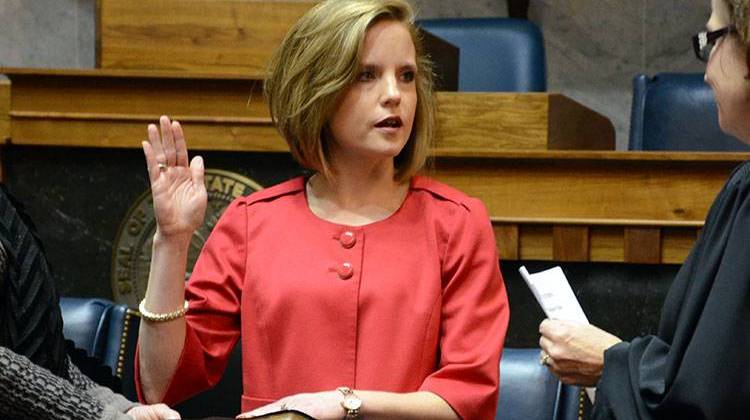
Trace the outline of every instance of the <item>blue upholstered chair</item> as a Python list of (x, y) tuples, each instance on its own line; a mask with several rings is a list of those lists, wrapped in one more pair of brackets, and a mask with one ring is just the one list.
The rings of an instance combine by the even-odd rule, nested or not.
[(662, 73), (651, 77), (640, 74), (633, 79), (633, 96), (629, 145), (629, 150), (711, 151), (749, 151), (750, 146), (744, 144), (735, 138), (722, 132), (718, 123), (717, 109), (712, 90), (703, 80), (703, 74)]
[(460, 48), (459, 65), (459, 91), (483, 91), (487, 92), (500, 91), (526, 92), (546, 90), (546, 63), (542, 33), (537, 26), (526, 20), (507, 18), (456, 18), (452, 19), (428, 19), (417, 22), (420, 27)]
[[(134, 361), (140, 318), (139, 313), (121, 304), (117, 304), (106, 299), (64, 297), (59, 300), (64, 323), (63, 332), (65, 337), (75, 343), (76, 347), (86, 351), (89, 356), (98, 358), (120, 378), (122, 383), (122, 393), (132, 400), (136, 399), (134, 376)], [(241, 354), (239, 344), (231, 356), (223, 378), (214, 388), (175, 406), (178, 411), (187, 418), (196, 417), (217, 416), (233, 417), (239, 413), (242, 388), (241, 375)]]
[(547, 368), (539, 363), (540, 349), (536, 348), (523, 349), (519, 348), (506, 348), (503, 353), (500, 368), (501, 381), (499, 402), (496, 416), (496, 420), (574, 420), (579, 418), (579, 406), (581, 395), (581, 388), (563, 385), (551, 374)]
[(138, 328), (140, 319), (137, 313), (126, 306), (103, 299), (62, 297), (60, 301), (60, 305), (64, 322), (63, 333), (66, 339), (73, 341), (76, 347), (86, 351), (89, 356), (97, 358), (122, 380), (122, 393), (132, 399), (136, 398), (133, 379), (133, 367)]

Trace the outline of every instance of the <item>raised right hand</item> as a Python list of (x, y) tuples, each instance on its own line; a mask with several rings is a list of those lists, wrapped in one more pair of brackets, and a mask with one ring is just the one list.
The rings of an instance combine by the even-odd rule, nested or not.
[(166, 238), (174, 237), (188, 239), (203, 224), (207, 201), (207, 195), (204, 183), (204, 167), (202, 158), (198, 156), (194, 157), (188, 167), (188, 159), (185, 139), (180, 124), (176, 121), (171, 122), (167, 116), (161, 116), (159, 129), (154, 123), (148, 126), (148, 142), (144, 141), (142, 145), (147, 165), (151, 187), (158, 234)]

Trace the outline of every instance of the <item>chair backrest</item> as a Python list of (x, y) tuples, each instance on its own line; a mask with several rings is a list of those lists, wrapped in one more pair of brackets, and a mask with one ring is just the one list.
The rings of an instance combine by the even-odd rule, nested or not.
[(717, 109), (712, 90), (704, 81), (703, 73), (662, 73), (651, 77), (641, 74), (634, 77), (633, 84), (633, 96), (629, 144), (629, 150), (712, 151), (749, 151), (750, 147), (733, 137), (723, 133), (719, 127)]
[(483, 91), (487, 92), (504, 91), (513, 92), (546, 91), (546, 63), (542, 33), (536, 25), (526, 20), (507, 18), (453, 18), (451, 19), (428, 19), (418, 21), (419, 26), (459, 48), (459, 91)]
[(540, 348), (504, 348), (500, 366), (500, 394), (496, 418), (498, 420), (573, 420), (579, 418), (579, 388), (561, 384), (549, 371), (546, 367), (539, 363)]
[[(102, 299), (96, 299), (61, 297), (60, 302), (63, 319), (63, 333), (66, 339), (73, 341), (77, 348), (85, 350), (89, 356), (98, 358), (103, 361), (104, 348), (107, 343), (106, 340), (110, 326), (111, 310), (114, 304), (110, 301)], [(114, 369), (116, 365), (108, 365)]]
[[(64, 324), (63, 331), (66, 338), (74, 342), (77, 348), (85, 350), (89, 356), (95, 357), (111, 368), (112, 372), (122, 380), (122, 394), (132, 400), (136, 399), (134, 371), (134, 362), (140, 319), (139, 313), (125, 306), (104, 299), (63, 297), (60, 301)], [(175, 406), (184, 416), (196, 418), (210, 416), (221, 416), (232, 417), (239, 413), (242, 388), (241, 375), (241, 353), (239, 343), (233, 352), (223, 378), (215, 387)]]
[(111, 369), (112, 373), (120, 378), (122, 382), (122, 394), (131, 399), (135, 399), (135, 395), (133, 367), (138, 328), (140, 319), (135, 311), (124, 305), (103, 299), (62, 297), (60, 303), (63, 320), (63, 333), (66, 339), (73, 341), (76, 347), (86, 351), (87, 355), (98, 359)]

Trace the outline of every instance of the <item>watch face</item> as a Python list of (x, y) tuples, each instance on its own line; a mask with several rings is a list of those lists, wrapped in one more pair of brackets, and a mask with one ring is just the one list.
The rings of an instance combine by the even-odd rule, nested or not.
[(360, 399), (355, 397), (349, 396), (344, 399), (343, 402), (344, 407), (348, 410), (357, 410), (361, 407), (362, 403)]

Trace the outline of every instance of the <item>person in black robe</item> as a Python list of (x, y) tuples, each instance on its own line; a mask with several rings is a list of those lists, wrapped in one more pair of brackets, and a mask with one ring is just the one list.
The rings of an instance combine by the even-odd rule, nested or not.
[[(565, 383), (597, 387), (592, 417), (598, 419), (750, 419), (750, 269), (750, 161), (737, 167), (711, 207), (701, 235), (675, 278), (665, 301), (657, 334), (638, 338), (626, 342), (594, 326), (546, 319), (540, 326), (541, 361)], [(706, 33), (696, 35), (694, 43), (697, 56), (707, 62), (706, 81), (714, 89), (722, 130), (750, 144), (750, 0), (712, 0), (712, 16), (706, 26)]]

